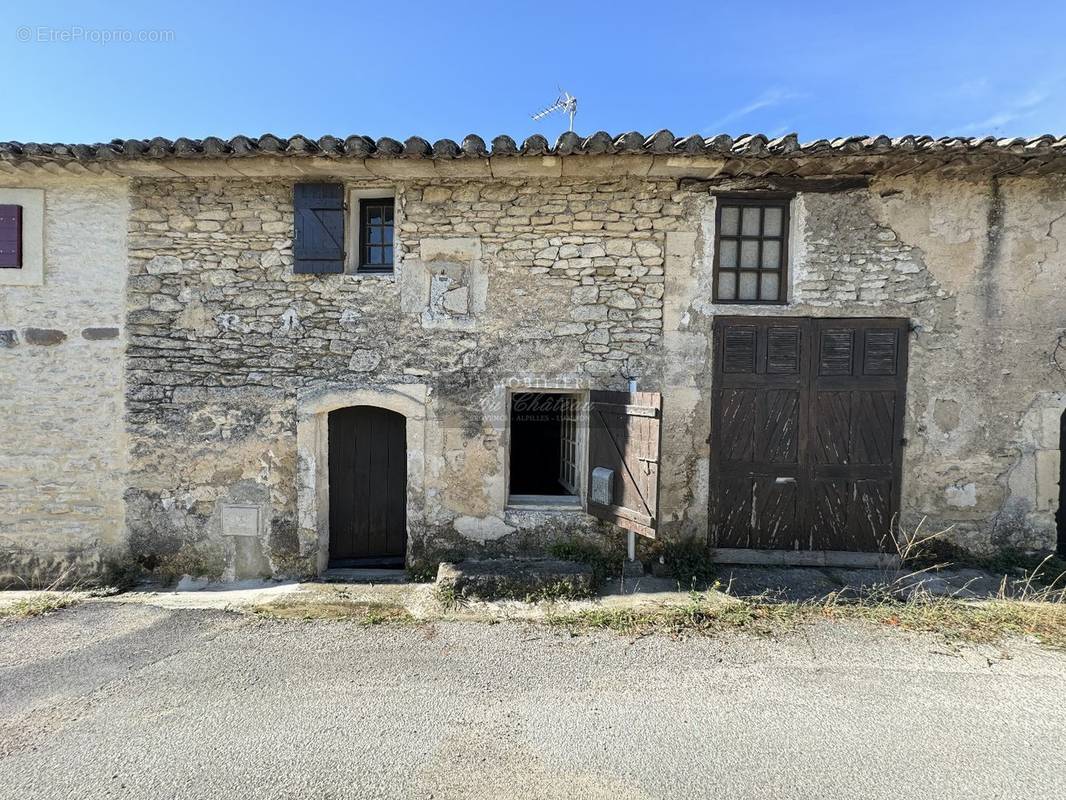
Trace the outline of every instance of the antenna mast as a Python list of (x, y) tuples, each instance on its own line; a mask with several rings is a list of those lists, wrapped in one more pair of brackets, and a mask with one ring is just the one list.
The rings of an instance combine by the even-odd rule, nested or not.
[(533, 121), (538, 121), (556, 112), (562, 112), (568, 114), (569, 118), (569, 129), (572, 133), (574, 129), (574, 120), (577, 110), (577, 99), (564, 90), (560, 89), (560, 94), (554, 103), (546, 108), (532, 115)]

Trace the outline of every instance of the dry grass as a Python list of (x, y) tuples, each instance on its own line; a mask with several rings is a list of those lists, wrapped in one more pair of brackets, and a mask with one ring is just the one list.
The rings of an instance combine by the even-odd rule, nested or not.
[(752, 603), (744, 601), (707, 601), (701, 596), (682, 606), (665, 606), (649, 608), (594, 609), (546, 616), (545, 621), (549, 626), (563, 628), (573, 633), (597, 629), (610, 630), (628, 636), (641, 636), (658, 633), (675, 636), (694, 635), (715, 635), (730, 632), (742, 632), (760, 635), (770, 635), (787, 632), (807, 620), (807, 609), (799, 603)]
[(940, 598), (933, 600), (910, 600), (905, 602), (857, 603), (822, 606), (823, 616), (828, 619), (854, 619), (911, 631), (934, 633), (951, 640), (973, 643), (992, 643), (1015, 637), (1030, 638), (1055, 649), (1066, 649), (1066, 607), (1061, 603), (1011, 600), (967, 601)]
[(955, 544), (947, 536), (951, 528), (924, 534), (922, 530), (925, 522), (924, 517), (913, 530), (907, 530), (901, 524), (893, 541), (904, 567), (909, 567), (912, 571), (899, 580), (906, 581), (927, 573), (933, 573), (952, 568), (977, 568), (1002, 576), (999, 595), (1013, 599), (1061, 602), (1066, 596), (1066, 560), (1051, 552), (1042, 557), (1015, 549), (1001, 550), (989, 556), (978, 556)]
[[(590, 610), (548, 617), (548, 624), (575, 632), (598, 629), (612, 630), (631, 637), (661, 632), (670, 635), (714, 635), (732, 631), (765, 636), (788, 633), (800, 626), (829, 621), (851, 621), (916, 632), (931, 633), (949, 640), (972, 643), (994, 643), (1021, 636), (1053, 648), (1066, 650), (1066, 581), (1054, 557), (1049, 556), (1021, 571), (1021, 577), (1003, 576), (997, 593), (983, 600), (964, 599), (969, 585), (958, 588), (954, 596), (936, 596), (922, 586), (922, 577), (948, 567), (951, 563), (930, 563), (911, 571), (886, 571), (884, 581), (877, 585), (843, 589), (821, 598), (803, 602), (784, 601), (769, 595), (742, 599), (729, 596), (730, 587), (724, 587), (725, 595), (692, 593), (688, 605), (647, 609)], [(896, 542), (903, 565), (920, 560), (919, 555), (936, 550), (946, 531), (923, 535), (920, 526), (911, 533), (902, 532)]]
[(656, 633), (675, 636), (694, 635), (715, 635), (732, 632), (766, 636), (786, 634), (801, 626), (819, 622), (852, 621), (890, 627), (894, 629), (937, 634), (949, 640), (973, 643), (1001, 642), (1012, 637), (1026, 637), (1053, 648), (1066, 649), (1066, 604), (999, 600), (978, 602), (949, 599), (897, 601), (865, 599), (846, 601), (833, 597), (811, 602), (774, 602), (738, 600), (709, 600), (702, 597), (684, 606), (649, 609), (599, 609), (549, 616), (546, 623), (576, 633), (597, 629), (614, 631), (627, 636), (641, 636)]
[(305, 598), (298, 598), (254, 606), (251, 610), (260, 616), (281, 620), (324, 621), (344, 621), (355, 622), (366, 625), (403, 625), (415, 623), (415, 619), (402, 604), (352, 600), (341, 597), (325, 598), (312, 596)]
[(73, 573), (72, 568), (68, 568), (46, 585), (30, 584), (20, 578), (20, 582), (28, 591), (39, 591), (41, 594), (6, 605), (0, 606), (0, 618), (30, 618), (44, 615), (79, 604), (84, 596), (78, 592), (78, 585), (68, 586)]
[(22, 600), (10, 605), (0, 606), (0, 618), (25, 618), (41, 616), (76, 605), (81, 602), (81, 597), (73, 592), (52, 592), (46, 594)]

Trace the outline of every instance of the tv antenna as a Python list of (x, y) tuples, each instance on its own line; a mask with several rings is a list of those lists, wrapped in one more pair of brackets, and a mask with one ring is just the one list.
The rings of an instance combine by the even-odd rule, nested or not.
[(574, 119), (577, 109), (577, 99), (564, 90), (560, 88), (560, 94), (554, 103), (546, 108), (532, 115), (533, 121), (538, 121), (556, 112), (562, 112), (569, 115), (569, 129), (572, 133), (574, 129)]

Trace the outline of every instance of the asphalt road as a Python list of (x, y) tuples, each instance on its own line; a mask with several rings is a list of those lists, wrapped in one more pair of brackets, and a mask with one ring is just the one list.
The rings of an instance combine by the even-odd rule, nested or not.
[(530, 625), (451, 623), (422, 627), (362, 627), (356, 624), (267, 621), (219, 611), (176, 610), (96, 602), (37, 619), (0, 622), (0, 797), (7, 798), (612, 798), (985, 798), (1066, 797), (1066, 656), (1027, 645), (956, 650), (932, 638), (832, 624), (774, 641), (745, 637), (676, 641), (658, 635), (633, 642), (611, 634), (572, 637)]

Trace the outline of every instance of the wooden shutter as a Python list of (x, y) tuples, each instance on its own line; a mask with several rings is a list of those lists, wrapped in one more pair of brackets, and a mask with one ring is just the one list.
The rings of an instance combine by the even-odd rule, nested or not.
[(22, 207), (18, 205), (0, 205), (0, 268), (22, 268)]
[[(589, 471), (586, 489), (587, 510), (589, 514), (654, 539), (658, 526), (658, 504), (662, 403), (661, 394), (642, 392), (635, 393), (592, 391), (590, 395), (589, 420)], [(592, 500), (592, 469), (603, 467), (614, 471), (612, 502), (608, 505)]]
[(345, 227), (344, 186), (339, 183), (302, 183), (294, 185), (294, 254), (295, 260), (294, 273), (342, 273), (344, 269), (344, 231)]

